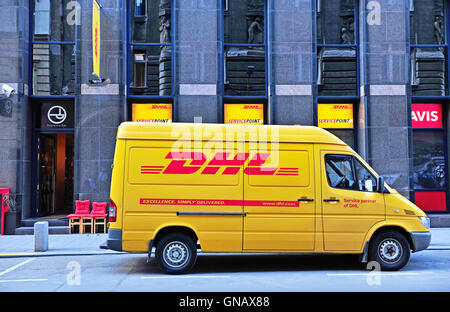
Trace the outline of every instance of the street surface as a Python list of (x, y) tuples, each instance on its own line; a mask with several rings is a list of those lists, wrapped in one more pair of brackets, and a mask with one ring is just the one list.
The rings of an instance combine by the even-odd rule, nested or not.
[(450, 290), (450, 249), (427, 250), (412, 254), (409, 264), (399, 272), (376, 272), (367, 270), (366, 265), (359, 263), (357, 257), (349, 255), (276, 255), (199, 254), (196, 266), (190, 275), (163, 275), (156, 266), (152, 257), (152, 264), (146, 264), (146, 254), (122, 254), (22, 257), (0, 258), (0, 292), (14, 291), (65, 292), (81, 291), (86, 292), (110, 291), (127, 292), (312, 292), (378, 292), (438, 292)]

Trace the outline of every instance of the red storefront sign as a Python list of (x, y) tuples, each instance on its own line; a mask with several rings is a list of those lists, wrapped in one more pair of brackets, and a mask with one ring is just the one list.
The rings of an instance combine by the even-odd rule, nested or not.
[(415, 204), (424, 211), (447, 211), (446, 202), (446, 191), (415, 191)]
[(442, 128), (443, 125), (442, 120), (442, 104), (412, 104), (412, 128)]

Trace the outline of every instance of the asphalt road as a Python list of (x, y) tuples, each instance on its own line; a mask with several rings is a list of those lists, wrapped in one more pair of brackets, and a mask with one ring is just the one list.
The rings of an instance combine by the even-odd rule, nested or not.
[(368, 271), (365, 265), (358, 262), (357, 257), (348, 255), (273, 255), (199, 254), (197, 264), (191, 274), (181, 275), (166, 275), (161, 273), (154, 263), (146, 264), (146, 254), (130, 254), (78, 256), (26, 257), (0, 258), (0, 292), (16, 291), (62, 292), (99, 292), (103, 291), (132, 292), (324, 292), (446, 292), (450, 290), (450, 250), (427, 250), (412, 254), (409, 264), (399, 272), (380, 272)]

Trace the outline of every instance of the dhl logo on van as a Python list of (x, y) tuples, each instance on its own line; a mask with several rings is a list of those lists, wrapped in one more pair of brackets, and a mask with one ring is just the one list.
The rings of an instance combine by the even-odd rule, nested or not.
[[(238, 174), (242, 167), (249, 157), (249, 153), (237, 153), (232, 159), (228, 159), (231, 153), (216, 153), (211, 160), (207, 160), (206, 156), (200, 152), (169, 152), (165, 158), (172, 161), (166, 166), (141, 166), (141, 174), (193, 174), (200, 171), (202, 175), (211, 175), (218, 174), (221, 168), (225, 168), (220, 175), (234, 175)], [(298, 176), (298, 168), (288, 168), (262, 167), (266, 161), (270, 157), (270, 153), (256, 153), (248, 163), (244, 170), (244, 174), (251, 175), (268, 175), (291, 176)], [(189, 165), (185, 165), (187, 161), (191, 161)]]

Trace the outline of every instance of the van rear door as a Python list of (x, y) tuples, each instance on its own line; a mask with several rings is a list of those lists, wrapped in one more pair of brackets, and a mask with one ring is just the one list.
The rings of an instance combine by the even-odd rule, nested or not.
[(249, 160), (244, 171), (244, 210), (245, 214), (244, 221), (244, 250), (253, 250), (266, 251), (270, 250), (303, 251), (314, 251), (315, 217), (315, 192), (314, 173), (313, 144), (283, 143), (262, 145), (255, 142), (246, 146), (249, 154)]

